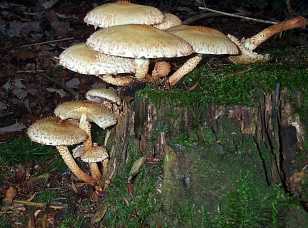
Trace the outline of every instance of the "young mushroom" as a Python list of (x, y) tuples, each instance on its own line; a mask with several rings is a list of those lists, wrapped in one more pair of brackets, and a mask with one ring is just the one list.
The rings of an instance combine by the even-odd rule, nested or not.
[(83, 172), (77, 164), (71, 154), (67, 146), (72, 145), (78, 144), (84, 142), (88, 138), (88, 134), (83, 130), (78, 127), (71, 122), (67, 120), (62, 120), (58, 118), (53, 117), (51, 118), (45, 118), (37, 121), (30, 126), (27, 131), (27, 134), (32, 141), (42, 144), (55, 146), (63, 159), (65, 163), (75, 176), (81, 180), (89, 184), (94, 185), (96, 180), (92, 177)]
[(119, 25), (130, 24), (144, 24), (148, 25), (157, 24), (162, 22), (164, 17), (163, 13), (156, 8), (155, 7), (138, 4), (131, 3), (128, 1), (119, 1), (114, 3), (109, 3), (101, 5), (88, 12), (84, 19), (84, 22), (93, 26), (103, 28)]
[(182, 39), (174, 35), (146, 25), (120, 25), (118, 26), (114, 26), (107, 29), (101, 29), (91, 35), (87, 40), (86, 44), (95, 50), (105, 54), (124, 57), (134, 58), (135, 60), (136, 71), (135, 76), (138, 79), (143, 80), (148, 72), (149, 62), (149, 58), (165, 58), (178, 57), (190, 55), (193, 51), (191, 45)]
[(174, 27), (182, 24), (182, 22), (180, 18), (173, 14), (169, 13), (164, 13), (164, 18), (162, 22), (158, 24), (153, 25), (153, 27), (157, 28), (161, 30), (166, 30), (172, 27)]
[(267, 62), (270, 58), (269, 54), (262, 55), (255, 52), (254, 51), (257, 47), (274, 35), (279, 33), (285, 31), (296, 28), (304, 28), (306, 24), (305, 18), (300, 16), (287, 20), (281, 22), (268, 27), (263, 30), (250, 38), (238, 40), (237, 38), (229, 34), (228, 37), (238, 46), (241, 51), (239, 55), (233, 56), (228, 57), (233, 63), (240, 64), (248, 64), (260, 62)]
[[(93, 148), (91, 136), (91, 126), (88, 121), (94, 122), (96, 124), (100, 127), (104, 129), (116, 124), (116, 120), (115, 115), (111, 112), (105, 107), (97, 103), (88, 101), (69, 101), (58, 105), (54, 111), (55, 115), (62, 119), (80, 119), (80, 127), (86, 131), (88, 135), (88, 140), (84, 144), (84, 154), (83, 156), (86, 160), (86, 157), (92, 157)], [(92, 162), (89, 164), (92, 176), (98, 179), (101, 177), (101, 174), (96, 163)], [(97, 158), (101, 161), (104, 160), (101, 158)], [(102, 152), (102, 157), (104, 156), (104, 152), (100, 151)]]
[(85, 96), (87, 100), (102, 104), (106, 107), (114, 112), (119, 111), (119, 107), (121, 104), (121, 99), (114, 91), (110, 89), (100, 88), (96, 88), (88, 91), (87, 92)]
[(238, 49), (236, 45), (225, 35), (221, 32), (215, 29), (207, 27), (201, 26), (178, 25), (180, 26), (173, 27), (167, 30), (169, 32), (175, 35), (180, 37), (192, 45), (194, 52), (198, 54), (191, 58), (182, 66), (174, 73), (169, 77), (168, 82), (170, 86), (173, 86), (180, 80), (188, 73), (192, 71), (198, 64), (202, 59), (202, 54), (214, 54), (218, 55), (229, 54), (238, 54)]

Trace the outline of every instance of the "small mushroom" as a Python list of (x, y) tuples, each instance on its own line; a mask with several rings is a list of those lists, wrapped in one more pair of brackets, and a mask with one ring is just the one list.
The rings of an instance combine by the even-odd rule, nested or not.
[(162, 31), (151, 26), (143, 25), (120, 25), (118, 26), (114, 26), (107, 29), (101, 29), (91, 35), (87, 40), (86, 44), (95, 50), (105, 54), (133, 58), (135, 59), (135, 65), (136, 69), (135, 78), (143, 80), (148, 72), (149, 62), (149, 58), (165, 58), (178, 57), (190, 55), (193, 51), (191, 45), (182, 39), (172, 34)]
[(166, 30), (172, 27), (177, 26), (182, 24), (182, 22), (180, 18), (173, 14), (169, 13), (165, 13), (164, 16), (164, 18), (162, 22), (158, 24), (152, 26), (154, 26), (154, 27), (159, 29), (162, 30)]
[(268, 27), (263, 30), (250, 38), (238, 40), (237, 38), (229, 34), (228, 37), (238, 46), (241, 51), (239, 55), (231, 56), (229, 58), (233, 63), (240, 64), (248, 64), (260, 62), (265, 62), (269, 61), (270, 57), (268, 54), (262, 55), (255, 52), (254, 51), (257, 47), (270, 38), (274, 35), (279, 33), (285, 31), (296, 28), (304, 28), (306, 24), (306, 21), (304, 17), (299, 16), (294, 18), (287, 20), (281, 22)]
[(182, 66), (174, 73), (169, 77), (168, 82), (170, 86), (174, 86), (178, 81), (195, 68), (202, 59), (202, 54), (220, 54), (218, 55), (227, 54), (238, 54), (239, 51), (236, 45), (225, 35), (221, 32), (215, 29), (207, 27), (201, 26), (178, 25), (180, 26), (173, 27), (167, 30), (169, 32), (175, 35), (180, 37), (192, 45), (194, 52), (198, 54), (191, 58)]
[(32, 141), (42, 144), (55, 146), (63, 159), (65, 163), (75, 176), (81, 180), (92, 185), (96, 182), (94, 178), (88, 175), (83, 171), (79, 167), (72, 156), (67, 146), (72, 145), (78, 144), (84, 142), (88, 137), (87, 133), (83, 130), (79, 128), (71, 122), (66, 120), (62, 120), (58, 118), (53, 117), (51, 118), (45, 118), (37, 121), (30, 126), (27, 131), (27, 134)]
[(156, 8), (155, 7), (138, 4), (131, 3), (128, 1), (120, 1), (113, 3), (109, 3), (101, 5), (88, 12), (84, 19), (85, 23), (98, 27), (104, 28), (114, 26), (128, 24), (144, 24), (148, 25), (157, 24), (162, 22), (164, 17), (163, 13)]
[(119, 111), (119, 107), (121, 104), (121, 99), (114, 91), (110, 89), (100, 88), (95, 88), (97, 89), (92, 89), (88, 91), (87, 90), (86, 96), (85, 94), (87, 100), (102, 104), (114, 112)]
[[(91, 156), (92, 151), (91, 126), (88, 121), (94, 122), (96, 124), (100, 127), (104, 129), (116, 124), (116, 119), (115, 115), (102, 105), (94, 102), (88, 101), (69, 101), (58, 105), (54, 111), (55, 115), (63, 119), (79, 119), (80, 123), (79, 125), (81, 129), (83, 129), (87, 132), (88, 136), (88, 140), (84, 143), (86, 156)], [(96, 163), (90, 163), (90, 168), (92, 176), (98, 178), (101, 176), (98, 167)]]

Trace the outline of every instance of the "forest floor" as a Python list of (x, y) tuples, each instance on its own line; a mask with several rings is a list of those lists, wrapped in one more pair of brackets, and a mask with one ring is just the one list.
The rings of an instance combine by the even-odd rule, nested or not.
[[(96, 87), (109, 87), (98, 78), (76, 74), (57, 65), (57, 56), (67, 47), (74, 43), (83, 42), (95, 29), (82, 23), (84, 15), (94, 6), (84, 1), (79, 5), (74, 5), (68, 1), (42, 11), (36, 6), (27, 6), (20, 4), (10, 4), (4, 1), (0, 6), (0, 22), (4, 22), (0, 27), (1, 44), (0, 51), (0, 197), (0, 227), (92, 227), (129, 226), (133, 227), (155, 225), (159, 227), (170, 225), (170, 220), (161, 220), (166, 202), (160, 195), (163, 175), (164, 161), (154, 164), (148, 164), (143, 168), (135, 181), (133, 195), (127, 192), (127, 177), (134, 161), (140, 157), (140, 153), (132, 138), (128, 148), (131, 155), (124, 169), (113, 179), (110, 187), (104, 196), (98, 197), (92, 188), (81, 183), (69, 172), (53, 148), (32, 143), (25, 135), (25, 131), (30, 124), (43, 117), (52, 115), (54, 109), (60, 102), (82, 98), (88, 89)], [(223, 104), (250, 104), (253, 91), (247, 92), (247, 86), (252, 89), (255, 85), (246, 80), (244, 84), (242, 79), (249, 73), (252, 78), (264, 71), (273, 78), (259, 83), (266, 89), (272, 89), (272, 83), (281, 76), (283, 84), (290, 84), (285, 78), (294, 71), (299, 79), (291, 83), (296, 88), (308, 84), (308, 39), (306, 30), (297, 30), (284, 33), (262, 45), (258, 52), (270, 52), (273, 56), (270, 64), (245, 66), (231, 65), (227, 58), (206, 56), (199, 68), (190, 74), (174, 91), (167, 92), (166, 98), (175, 100), (179, 92), (189, 93), (191, 88), (195, 88), (195, 96), (208, 97), (201, 102), (215, 102)], [(224, 227), (228, 222), (231, 228), (239, 218), (244, 220), (243, 228), (253, 224), (278, 225), (281, 214), (275, 213), (275, 206), (283, 207), (290, 204), (293, 212), (289, 218), (300, 221), (297, 225), (305, 222), (305, 213), (295, 198), (286, 194), (278, 187), (274, 187), (269, 190), (262, 187), (256, 189), (255, 185), (246, 180), (251, 174), (236, 176), (234, 191), (223, 193), (222, 199), (226, 204), (221, 206), (221, 213), (208, 214), (208, 210), (200, 205), (183, 202), (168, 216), (175, 219), (181, 226), (193, 226), (198, 218), (197, 224), (210, 227)], [(249, 37), (267, 26), (232, 18), (214, 17), (194, 23), (210, 26), (239, 37)], [(173, 143), (189, 148), (186, 150), (195, 150), (196, 144), (199, 149), (205, 147), (204, 143), (189, 137), (179, 138)], [(199, 79), (201, 75), (216, 75), (217, 79), (206, 85)], [(122, 95), (134, 96), (135, 88), (124, 89), (112, 87)], [(101, 143), (101, 132), (97, 130), (94, 137)], [(229, 95), (223, 93), (231, 87), (238, 88)], [(228, 84), (222, 83), (230, 75), (235, 79)], [(153, 91), (154, 86), (143, 89), (143, 94)], [(241, 214), (234, 214), (234, 209), (242, 206)], [(185, 18), (185, 13), (180, 11), (179, 15)], [(251, 207), (258, 199), (261, 203)], [(175, 61), (174, 66), (179, 65), (181, 61)], [(251, 214), (245, 214), (245, 210), (251, 210)], [(263, 217), (271, 222), (259, 220)], [(244, 197), (246, 201), (238, 201)]]

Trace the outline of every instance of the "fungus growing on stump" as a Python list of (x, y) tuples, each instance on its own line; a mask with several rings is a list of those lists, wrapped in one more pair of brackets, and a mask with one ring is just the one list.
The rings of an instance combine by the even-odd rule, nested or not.
[(304, 28), (306, 24), (305, 18), (300, 16), (284, 21), (268, 27), (263, 30), (255, 35), (247, 39), (243, 38), (239, 41), (235, 36), (229, 34), (228, 37), (239, 47), (240, 51), (240, 55), (230, 56), (229, 58), (233, 63), (240, 64), (248, 64), (260, 62), (267, 62), (270, 58), (269, 54), (262, 55), (255, 52), (254, 51), (257, 47), (270, 38), (274, 35), (279, 33), (285, 31), (296, 28)]
[(135, 74), (136, 78), (143, 80), (148, 72), (149, 62), (149, 58), (166, 58), (186, 56), (192, 54), (192, 49), (191, 45), (182, 39), (174, 35), (146, 25), (120, 25), (105, 29), (101, 29), (90, 36), (87, 40), (87, 45), (95, 50), (105, 54), (131, 58), (135, 58), (136, 73)]
[(88, 175), (82, 171), (75, 161), (70, 152), (67, 146), (78, 144), (83, 142), (88, 139), (88, 134), (83, 130), (78, 127), (71, 122), (67, 120), (62, 120), (55, 117), (45, 118), (37, 121), (30, 126), (27, 131), (27, 134), (32, 141), (42, 144), (55, 146), (63, 159), (65, 163), (75, 176), (81, 180), (89, 184), (94, 185), (96, 181), (94, 178)]
[(194, 52), (198, 54), (191, 58), (182, 66), (174, 73), (169, 77), (168, 82), (172, 87), (188, 73), (192, 71), (198, 64), (202, 59), (202, 54), (214, 54), (218, 55), (229, 54), (238, 54), (238, 49), (236, 45), (225, 35), (221, 32), (215, 29), (207, 27), (201, 26), (178, 25), (180, 26), (173, 27), (167, 30), (169, 32), (183, 39), (192, 45)]

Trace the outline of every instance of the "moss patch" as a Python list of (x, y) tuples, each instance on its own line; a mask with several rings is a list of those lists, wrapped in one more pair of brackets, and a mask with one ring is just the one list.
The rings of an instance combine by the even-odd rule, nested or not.
[[(249, 105), (253, 105), (255, 99), (258, 94), (272, 91), (279, 82), (281, 88), (287, 87), (291, 89), (305, 92), (308, 87), (308, 66), (293, 66), (274, 64), (256, 64), (254, 65), (227, 65), (217, 68), (210, 69), (205, 65), (198, 68), (184, 78), (184, 81), (179, 84), (182, 88), (177, 88), (167, 91), (158, 90), (150, 86), (148, 86), (138, 92), (136, 96), (147, 97), (152, 102), (157, 104), (167, 99), (170, 103), (184, 105), (202, 105), (210, 103), (232, 105), (236, 104)], [(197, 88), (191, 92), (184, 89), (194, 85), (198, 84)]]

